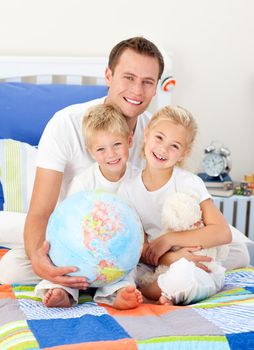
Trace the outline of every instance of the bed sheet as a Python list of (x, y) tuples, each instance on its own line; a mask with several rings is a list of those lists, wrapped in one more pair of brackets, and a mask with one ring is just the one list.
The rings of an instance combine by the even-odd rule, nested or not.
[(227, 350), (254, 349), (254, 267), (235, 270), (227, 273), (226, 278), (226, 284), (223, 291), (210, 298), (196, 304), (188, 306), (167, 306), (144, 304), (133, 310), (123, 311), (116, 310), (111, 307), (95, 304), (89, 295), (81, 294), (79, 304), (68, 309), (60, 308), (47, 308), (42, 304), (40, 299), (34, 297), (34, 285), (0, 285), (0, 350), (42, 349), (61, 350), (112, 350), (119, 349), (130, 350), (134, 349), (145, 350), (196, 350), (201, 349), (212, 350)]

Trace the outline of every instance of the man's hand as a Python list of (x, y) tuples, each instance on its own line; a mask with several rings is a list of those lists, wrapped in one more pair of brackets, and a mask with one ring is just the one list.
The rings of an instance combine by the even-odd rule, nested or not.
[(67, 276), (68, 273), (74, 272), (78, 269), (75, 267), (57, 267), (53, 265), (48, 255), (49, 249), (49, 244), (46, 240), (42, 245), (31, 257), (31, 261), (34, 272), (40, 277), (48, 280), (54, 283), (58, 284), (72, 288), (83, 289), (87, 289), (89, 285), (85, 277), (73, 276)]

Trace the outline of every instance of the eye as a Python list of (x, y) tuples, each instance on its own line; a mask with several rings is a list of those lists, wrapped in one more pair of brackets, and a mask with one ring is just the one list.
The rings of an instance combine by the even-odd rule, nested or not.
[(105, 148), (101, 147), (97, 149), (96, 148), (96, 152), (103, 152), (105, 150), (103, 149)]
[(163, 139), (161, 135), (155, 135), (155, 138), (158, 140), (162, 140)]
[(116, 147), (118, 147), (122, 145), (122, 143), (121, 142), (117, 142), (113, 145)]
[(154, 82), (150, 80), (144, 80), (143, 83), (145, 85), (150, 85), (150, 86), (154, 85)]
[(124, 78), (130, 81), (133, 81), (134, 80), (133, 76), (127, 76), (129, 75), (125, 76), (124, 77)]
[(180, 148), (180, 146), (176, 144), (174, 144), (171, 146), (177, 150), (181, 149)]

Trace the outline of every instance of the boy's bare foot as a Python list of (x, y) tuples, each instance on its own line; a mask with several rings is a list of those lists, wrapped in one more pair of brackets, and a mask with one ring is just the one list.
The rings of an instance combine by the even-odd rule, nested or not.
[(73, 304), (73, 300), (69, 293), (67, 293), (67, 291), (61, 288), (56, 288), (52, 289), (49, 289), (45, 295), (42, 301), (45, 306), (50, 307), (63, 307), (63, 308), (67, 307), (71, 307)]
[(174, 305), (172, 301), (172, 300), (169, 299), (162, 295), (161, 295), (158, 301), (158, 304), (161, 305)]
[(119, 289), (116, 294), (116, 298), (114, 302), (113, 307), (114, 307), (121, 310), (135, 308), (143, 302), (143, 298), (141, 292), (133, 286), (129, 285), (129, 286)]

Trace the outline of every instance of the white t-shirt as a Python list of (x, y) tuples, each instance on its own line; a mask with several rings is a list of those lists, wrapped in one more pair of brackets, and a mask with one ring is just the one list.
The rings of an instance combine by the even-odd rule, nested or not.
[(148, 239), (149, 241), (156, 237), (163, 229), (161, 218), (162, 207), (166, 198), (171, 194), (178, 192), (185, 192), (190, 194), (193, 193), (198, 198), (199, 203), (211, 197), (206, 188), (202, 180), (196, 175), (186, 170), (176, 167), (175, 166), (172, 175), (169, 181), (161, 188), (155, 191), (148, 191), (144, 185), (142, 179), (142, 171), (134, 178), (127, 181), (120, 185), (118, 192), (124, 198), (137, 210), (145, 231), (148, 235)]
[[(38, 151), (37, 166), (43, 168), (55, 170), (60, 172), (64, 172), (64, 176), (61, 191), (60, 199), (64, 198), (65, 196), (67, 186), (74, 176), (91, 165), (94, 161), (88, 153), (84, 145), (82, 130), (82, 125), (83, 117), (89, 107), (104, 103), (106, 97), (102, 98), (79, 104), (69, 106), (57, 112), (48, 123), (39, 142)], [(142, 168), (144, 163), (140, 157), (140, 151), (143, 135), (143, 131), (150, 118), (150, 113), (145, 112), (138, 117), (135, 131), (133, 139), (133, 144), (130, 150), (130, 162), (137, 167)]]
[(133, 178), (139, 173), (140, 169), (136, 167), (129, 163), (127, 163), (126, 170), (124, 174), (120, 180), (116, 182), (113, 182), (106, 179), (101, 172), (98, 163), (91, 164), (87, 169), (82, 172), (74, 177), (74, 178), (71, 182), (67, 192), (67, 196), (83, 190), (93, 190), (97, 189), (99, 190), (103, 190), (115, 193), (123, 182), (129, 179)]

